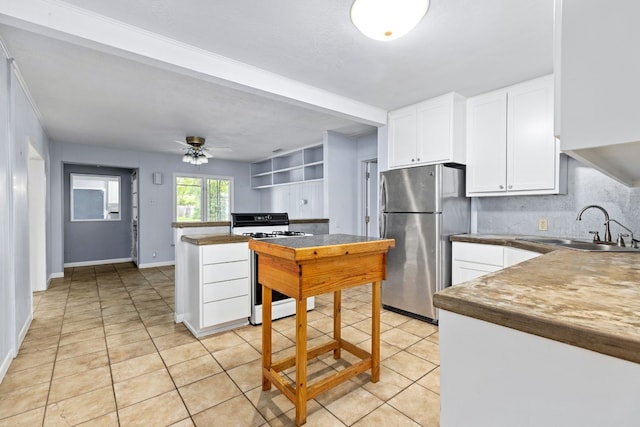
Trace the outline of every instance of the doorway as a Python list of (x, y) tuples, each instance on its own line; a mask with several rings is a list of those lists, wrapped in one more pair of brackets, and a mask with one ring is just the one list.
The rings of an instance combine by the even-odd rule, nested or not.
[(28, 191), (29, 247), (30, 284), (32, 292), (39, 291), (47, 290), (46, 265), (46, 183), (45, 164), (44, 160), (29, 142), (28, 171)]
[(369, 237), (379, 237), (378, 218), (378, 168), (377, 159), (363, 160), (363, 175), (362, 180), (363, 184), (363, 195), (361, 225), (362, 235)]

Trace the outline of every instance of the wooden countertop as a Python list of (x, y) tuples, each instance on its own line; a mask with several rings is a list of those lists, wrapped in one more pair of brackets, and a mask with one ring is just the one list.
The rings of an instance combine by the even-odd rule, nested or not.
[(251, 240), (248, 247), (259, 253), (265, 253), (277, 257), (297, 261), (364, 253), (381, 252), (386, 252), (395, 246), (395, 239), (368, 238), (361, 236), (342, 234), (326, 234), (324, 235), (306, 236), (282, 238)]
[(181, 239), (182, 241), (196, 245), (205, 245), (222, 244), (231, 243), (248, 242), (252, 238), (245, 236), (240, 235), (222, 234), (198, 234), (194, 235), (190, 235), (182, 236)]
[(438, 308), (580, 347), (640, 364), (640, 254), (625, 252), (586, 252), (515, 240), (515, 236), (500, 236), (464, 235), (454, 236), (450, 240), (510, 246), (546, 254), (517, 265), (438, 292), (434, 298), (434, 305)]

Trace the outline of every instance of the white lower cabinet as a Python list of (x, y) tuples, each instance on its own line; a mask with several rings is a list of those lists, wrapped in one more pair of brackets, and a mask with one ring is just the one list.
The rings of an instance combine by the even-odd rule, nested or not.
[(250, 268), (248, 242), (205, 245), (189, 245), (188, 262), (188, 312), (185, 317), (184, 322), (188, 329), (197, 337), (203, 336), (248, 324), (250, 313)]
[(538, 253), (520, 249), (495, 245), (461, 242), (452, 242), (452, 285), (456, 285), (511, 266), (535, 257), (541, 255)]

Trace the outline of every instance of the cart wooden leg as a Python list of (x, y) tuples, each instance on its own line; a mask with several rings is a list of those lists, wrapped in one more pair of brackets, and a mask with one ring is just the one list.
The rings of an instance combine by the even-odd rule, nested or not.
[(271, 382), (264, 374), (264, 369), (270, 369), (272, 364), (272, 289), (262, 285), (263, 294), (262, 301), (262, 364), (263, 368), (262, 381), (262, 390), (271, 390)]
[(372, 341), (371, 356), (372, 360), (371, 375), (371, 381), (375, 383), (379, 381), (380, 373), (380, 322), (381, 300), (381, 282), (377, 281), (372, 283)]
[[(334, 321), (333, 328), (333, 337), (336, 341), (340, 342), (341, 336), (341, 290), (334, 291), (334, 310), (333, 317)], [(334, 349), (333, 354), (334, 359), (340, 359), (341, 355), (341, 348), (339, 345), (338, 348)]]
[(306, 298), (301, 298), (296, 301), (296, 321), (297, 325), (296, 330), (296, 400), (295, 404), (296, 408), (296, 425), (299, 426), (306, 422), (307, 402), (307, 310), (307, 302)]

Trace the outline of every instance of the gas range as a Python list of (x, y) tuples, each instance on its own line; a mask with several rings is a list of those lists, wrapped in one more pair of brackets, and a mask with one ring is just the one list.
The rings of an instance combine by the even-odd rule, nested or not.
[[(295, 236), (305, 236), (310, 234), (289, 229), (289, 220), (288, 213), (231, 213), (231, 234), (247, 236), (254, 239), (277, 238), (285, 238)], [(258, 280), (258, 269), (257, 254), (252, 253), (251, 260), (251, 271), (252, 282), (251, 299), (251, 313), (250, 322), (255, 325), (262, 323), (262, 286)], [(276, 291), (272, 291), (272, 320), (295, 314), (296, 307), (295, 300)], [(307, 310), (315, 308), (315, 299), (311, 296), (307, 301)]]

